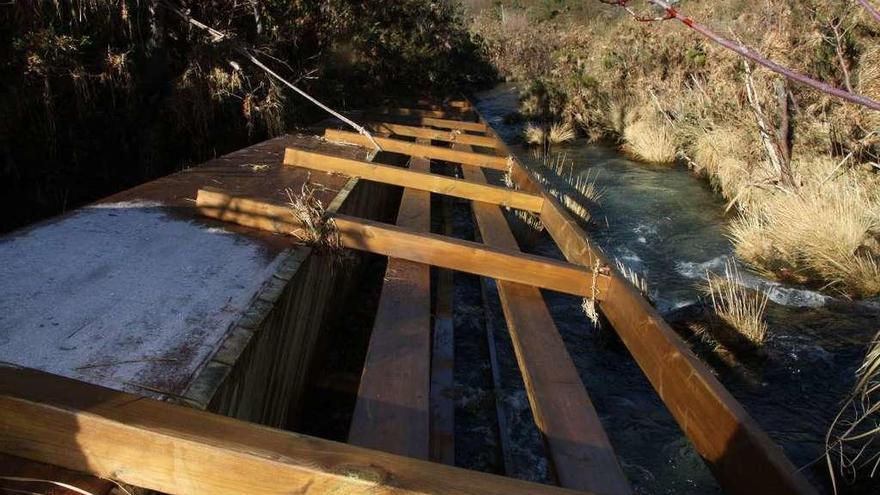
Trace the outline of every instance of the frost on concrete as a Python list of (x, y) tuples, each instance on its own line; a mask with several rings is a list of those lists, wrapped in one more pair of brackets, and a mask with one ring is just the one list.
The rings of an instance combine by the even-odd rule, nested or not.
[(175, 217), (154, 203), (119, 203), (83, 209), (73, 214), (0, 241), (0, 361), (37, 369), (117, 389), (148, 395), (159, 393), (181, 394), (197, 370), (210, 356), (279, 264), (282, 255), (266, 250), (257, 241)]

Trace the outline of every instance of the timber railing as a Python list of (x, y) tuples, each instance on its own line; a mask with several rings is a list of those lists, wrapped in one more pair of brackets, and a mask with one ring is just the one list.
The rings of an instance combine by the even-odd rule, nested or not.
[[(376, 141), (385, 152), (412, 156), (408, 168), (288, 148), (283, 165), (404, 187), (396, 225), (334, 213), (328, 215), (342, 246), (390, 257), (348, 439), (352, 446), (280, 431), (34, 371), (0, 368), (0, 451), (169, 493), (566, 493), (570, 489), (585, 493), (622, 494), (631, 491), (611, 444), (539, 290), (546, 289), (591, 298), (620, 337), (684, 432), (727, 493), (813, 494), (815, 489), (635, 288), (590, 243), (588, 234), (515, 156), (470, 103), (461, 99), (437, 105), (417, 101), (414, 108), (383, 108), (369, 113)], [(541, 485), (444, 466), (454, 462), (453, 411), (444, 396), (451, 383), (449, 303), (439, 304), (449, 288), (439, 289), (432, 336), (430, 266), (494, 278), (536, 424), (543, 435), (554, 478), (562, 488)], [(199, 190), (196, 205), (206, 217), (284, 235), (303, 227), (302, 221), (284, 204), (205, 187)], [(465, 241), (430, 232), (430, 194), (469, 200), (482, 242)], [(536, 215), (567, 261), (522, 253), (501, 208), (517, 209)], [(371, 148), (374, 144), (359, 134), (327, 129), (325, 139)], [(491, 185), (483, 169), (508, 172), (516, 189)], [(461, 166), (462, 179), (431, 172), (431, 161)]]

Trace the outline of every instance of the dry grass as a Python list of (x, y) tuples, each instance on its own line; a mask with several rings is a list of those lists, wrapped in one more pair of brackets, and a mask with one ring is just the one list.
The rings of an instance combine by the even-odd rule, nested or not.
[(763, 316), (770, 296), (767, 292), (756, 292), (745, 288), (735, 263), (729, 261), (725, 267), (724, 276), (707, 273), (707, 284), (704, 290), (711, 299), (714, 311), (719, 318), (754, 344), (762, 344), (766, 338), (767, 326)]
[(880, 467), (880, 448), (878, 442), (880, 438), (880, 333), (878, 333), (867, 353), (862, 365), (857, 371), (857, 383), (830, 427), (826, 436), (826, 459), (835, 494), (838, 490), (838, 474), (847, 482), (853, 483), (861, 473), (873, 478)]
[(570, 123), (565, 122), (563, 123), (555, 123), (551, 125), (547, 138), (550, 144), (560, 144), (570, 142), (576, 138), (576, 134), (574, 128)]
[(709, 131), (699, 132), (689, 150), (693, 158), (691, 165), (694, 171), (708, 178), (713, 186), (728, 200), (736, 198), (740, 204), (750, 204), (754, 191), (754, 184), (763, 178), (760, 172), (756, 175), (755, 162), (748, 157), (752, 145), (747, 137), (749, 133), (734, 127), (722, 127)]
[[(845, 104), (816, 91), (789, 84), (796, 105), (792, 116), (794, 184), (780, 184), (778, 166), (772, 166), (752, 107), (747, 100), (741, 57), (694, 36), (684, 43), (679, 29), (649, 29), (623, 15), (617, 20), (595, 18), (597, 22), (574, 22), (561, 13), (551, 21), (522, 25), (522, 18), (498, 20), (483, 14), (473, 26), (486, 42), (488, 55), (503, 68), (502, 72), (522, 81), (530, 88), (521, 102), (524, 110), (542, 118), (570, 122), (592, 139), (611, 139), (622, 143), (622, 149), (636, 159), (653, 163), (674, 163), (679, 157), (707, 179), (743, 217), (731, 231), (739, 256), (764, 273), (820, 286), (828, 284), (851, 296), (880, 295), (880, 242), (876, 225), (880, 173), (852, 173), (880, 163), (880, 113)], [(834, 54), (835, 47), (822, 36), (832, 21), (844, 19), (846, 32), (846, 57), (856, 92), (880, 99), (880, 34), (873, 19), (856, 13), (863, 9), (823, 8), (815, 11), (793, 2), (760, 2), (753, 0), (723, 3), (695, 0), (688, 3), (688, 13), (717, 27), (735, 31), (742, 41), (781, 63), (822, 77), (830, 82), (842, 81), (841, 63)], [(750, 78), (753, 99), (772, 128), (780, 122), (781, 112), (775, 88), (780, 78), (765, 70), (755, 70)], [(850, 156), (849, 162), (830, 175), (842, 156)], [(767, 29), (765, 19), (774, 19), (773, 29)], [(515, 37), (509, 26), (524, 30)], [(860, 214), (855, 207), (860, 200), (864, 206)]]
[(321, 201), (315, 197), (314, 190), (306, 181), (303, 185), (299, 194), (295, 194), (288, 188), (287, 193), (291, 210), (295, 218), (303, 226), (290, 233), (301, 242), (314, 248), (323, 253), (341, 253), (343, 249), (339, 234), (334, 222), (326, 214), (325, 208)]
[(572, 213), (586, 222), (591, 219), (590, 206), (598, 205), (603, 193), (596, 183), (598, 176), (589, 171), (584, 174), (582, 169), (575, 170), (574, 162), (569, 160), (565, 154), (557, 154), (552, 156), (548, 153), (542, 153), (540, 157), (542, 166), (533, 173), (547, 187), (548, 191)]
[(658, 116), (651, 114), (647, 116), (638, 116), (624, 128), (623, 137), (624, 143), (623, 147), (624, 151), (636, 159), (650, 163), (663, 164), (670, 164), (676, 161), (678, 148), (676, 144), (677, 140), (669, 124)]
[[(864, 297), (880, 294), (880, 252), (877, 241), (880, 230), (880, 202), (858, 183), (858, 177), (847, 173), (834, 180), (805, 179), (811, 181), (794, 192), (781, 192), (766, 200), (762, 207), (743, 212), (730, 228), (730, 234), (739, 256), (751, 265), (772, 271), (788, 271), (804, 280), (819, 279), (843, 292)], [(820, 167), (813, 163), (812, 170)]]
[(537, 146), (543, 146), (545, 142), (545, 131), (543, 127), (536, 125), (532, 123), (528, 123), (525, 128), (523, 132), (524, 138), (526, 143)]
[(646, 277), (631, 269), (618, 259), (615, 259), (616, 265), (619, 272), (647, 299), (650, 301), (652, 299)]

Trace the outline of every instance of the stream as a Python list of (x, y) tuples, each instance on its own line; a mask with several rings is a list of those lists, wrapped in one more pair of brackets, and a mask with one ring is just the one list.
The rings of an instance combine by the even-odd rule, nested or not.
[[(789, 457), (822, 491), (830, 491), (823, 453), (826, 431), (854, 382), (854, 375), (876, 330), (880, 307), (877, 301), (852, 302), (796, 286), (778, 284), (739, 267), (746, 286), (769, 291), (771, 300), (767, 311), (768, 337), (759, 357), (718, 350), (695, 337), (684, 336), (690, 346)], [(598, 207), (591, 209), (593, 220), (586, 230), (607, 255), (645, 277), (654, 303), (663, 315), (685, 314), (702, 297), (699, 288), (708, 271), (720, 272), (734, 253), (724, 229), (730, 218), (717, 194), (684, 167), (656, 167), (631, 161), (614, 148), (580, 140), (552, 149), (574, 163), (575, 173), (595, 178), (603, 193)], [(704, 494), (721, 492), (716, 482), (623, 345), (609, 329), (596, 329), (583, 315), (580, 298), (545, 291), (546, 300), (630, 482), (637, 493)], [(495, 398), (502, 406), (511, 435), (507, 448), (506, 469), (511, 475), (542, 482), (549, 480), (548, 463), (534, 425), (500, 310), (495, 297), (487, 297), (487, 313), (471, 308), (455, 317), (461, 322), (485, 318), (484, 324), (492, 326), (501, 372)], [(540, 168), (540, 161), (520, 143), (523, 124), (506, 124), (504, 116), (518, 109), (516, 89), (505, 85), (478, 95), (477, 107), (524, 163)], [(501, 440), (491, 429), (493, 401), (483, 408), (472, 405), (491, 393), (491, 376), (484, 365), (461, 377), (472, 388), (459, 399), (459, 409), (477, 417), (481, 408), (485, 419), (457, 425), (457, 437), (479, 436), (493, 450)], [(457, 447), (457, 464), (497, 472), (501, 463), (475, 441), (469, 448), (467, 441)], [(546, 234), (530, 248), (533, 253), (561, 258), (561, 254)], [(480, 283), (474, 278), (457, 284), (456, 294), (480, 294)], [(470, 352), (486, 344), (475, 343), (460, 350), (476, 360), (486, 352)], [(873, 488), (861, 486), (842, 493), (876, 493), (879, 482)], [(491, 281), (481, 290), (492, 295)]]

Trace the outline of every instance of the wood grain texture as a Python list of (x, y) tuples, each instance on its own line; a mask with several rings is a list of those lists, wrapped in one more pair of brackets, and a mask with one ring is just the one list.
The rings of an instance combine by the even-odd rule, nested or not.
[[(562, 487), (608, 494), (626, 494), (631, 492), (606, 433), (539, 290), (534, 287), (499, 280), (497, 286), (508, 329), (536, 423), (544, 437), (554, 472)], [(483, 240), (488, 245), (518, 251), (518, 245), (502, 212), (497, 206), (480, 202), (472, 202), (473, 212)], [(475, 182), (486, 180), (482, 171), (464, 170), (465, 179)]]
[(486, 133), (489, 127), (483, 122), (469, 122), (444, 119), (433, 117), (421, 117), (418, 122), (422, 125), (429, 126), (441, 129), (450, 129)]
[[(449, 465), (455, 465), (455, 406), (454, 359), (455, 355), (453, 306), (454, 288), (454, 274), (451, 270), (439, 268), (436, 274), (436, 296), (431, 364), (431, 460)], [(444, 196), (440, 203), (440, 213), (442, 217), (444, 235), (452, 236), (452, 199)]]
[[(349, 433), (349, 443), (382, 451), (427, 460), (430, 446), (429, 424), (431, 335), (430, 266), (391, 257), (388, 261), (383, 285), (371, 335)], [(403, 193), (398, 213), (397, 226), (416, 232), (430, 232), (430, 192), (408, 188)], [(411, 158), (410, 169), (418, 173), (430, 172), (430, 162), (422, 158)]]
[(112, 390), (37, 371), (2, 367), (0, 378), (0, 451), (74, 470), (116, 479), (125, 483), (170, 494), (254, 495), (319, 494), (561, 494), (574, 492), (471, 471), (268, 428), (209, 413)]
[[(772, 441), (742, 406), (693, 353), (630, 282), (616, 270), (611, 268), (611, 283), (603, 292), (600, 302), (600, 309), (622, 340), (697, 451), (706, 461), (726, 493), (746, 495), (757, 493), (794, 494), (816, 494), (816, 490), (786, 457), (780, 447)], [(589, 237), (559, 202), (535, 183), (527, 170), (518, 160), (514, 159), (511, 172), (514, 181), (524, 190), (542, 193), (545, 198), (544, 209), (540, 216), (544, 226), (569, 261), (591, 267), (596, 261), (609, 267), (607, 259), (589, 243)], [(497, 139), (500, 151), (509, 154), (509, 149), (490, 128), (487, 133)]]
[(390, 107), (381, 107), (375, 110), (380, 113), (394, 115), (429, 117), (447, 119), (467, 118), (467, 114), (472, 113), (468, 110), (463, 112), (459, 109), (452, 111), (446, 111), (438, 109), (412, 108)]
[[(113, 482), (78, 472), (5, 454), (0, 454), (0, 475), (7, 477), (46, 480), (67, 484), (78, 488), (94, 495), (108, 495), (116, 486)], [(6, 479), (0, 479), (0, 493), (30, 493), (42, 495), (81, 495), (76, 492), (58, 485), (39, 482), (14, 481)], [(4, 489), (21, 490), (24, 492), (8, 492)]]
[(367, 123), (366, 127), (375, 132), (382, 132), (402, 136), (416, 137), (436, 141), (474, 145), (489, 148), (494, 148), (496, 144), (495, 140), (491, 137), (468, 134), (459, 131), (434, 129), (387, 122), (381, 122), (377, 123)]
[[(465, 152), (443, 147), (426, 145), (397, 139), (378, 137), (374, 137), (375, 142), (382, 147), (383, 151), (406, 154), (413, 156), (418, 156), (460, 164), (483, 167), (504, 171), (508, 171), (508, 161), (506, 157), (470, 152)], [(373, 144), (367, 137), (357, 133), (332, 129), (327, 129), (324, 136), (327, 141), (352, 144), (372, 148)]]
[[(592, 296), (593, 272), (583, 267), (539, 256), (531, 255), (434, 234), (413, 232), (396, 226), (350, 216), (337, 214), (331, 216), (344, 247), (499, 279), (581, 296)], [(302, 227), (288, 207), (266, 203), (246, 198), (234, 197), (217, 190), (200, 189), (197, 198), (197, 207), (204, 216), (273, 232), (289, 234)], [(596, 282), (599, 294), (604, 293), (608, 277), (600, 274)]]
[(487, 202), (538, 213), (542, 210), (543, 198), (533, 194), (516, 191), (508, 188), (470, 182), (463, 180), (430, 173), (430, 171), (404, 169), (400, 167), (338, 157), (290, 148), (286, 150), (284, 162), (287, 166), (296, 166), (324, 172), (341, 174), (377, 182), (468, 199), (478, 199)]

